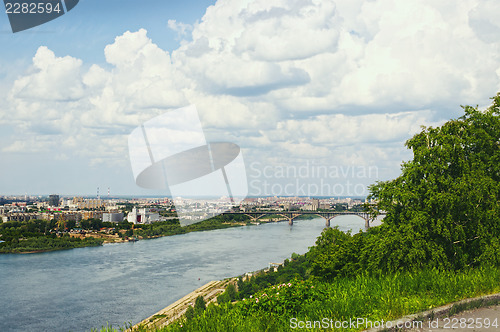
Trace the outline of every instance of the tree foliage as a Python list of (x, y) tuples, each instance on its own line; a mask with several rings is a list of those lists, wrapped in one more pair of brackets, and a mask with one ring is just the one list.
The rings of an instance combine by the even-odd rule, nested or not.
[(386, 211), (383, 226), (352, 236), (333, 229), (325, 231), (312, 250), (314, 255), (313, 266), (314, 274), (325, 278), (364, 271), (379, 272), (391, 272), (399, 270), (415, 270), (428, 267), (432, 268), (461, 269), (486, 263), (500, 264), (500, 247), (498, 238), (500, 230), (500, 94), (493, 98), (493, 105), (484, 111), (468, 106), (464, 107), (465, 115), (436, 128), (425, 128), (406, 142), (406, 146), (413, 151), (413, 159), (402, 164), (402, 174), (394, 180), (378, 183), (370, 187), (370, 198), (377, 200), (375, 211)]
[(195, 301), (194, 310), (196, 314), (196, 315), (200, 315), (206, 308), (205, 300), (204, 299), (201, 295), (197, 297)]

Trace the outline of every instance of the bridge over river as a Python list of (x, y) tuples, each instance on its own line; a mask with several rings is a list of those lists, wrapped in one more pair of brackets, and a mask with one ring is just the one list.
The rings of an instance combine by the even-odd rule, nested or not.
[[(360, 217), (365, 220), (365, 227), (367, 230), (370, 226), (370, 222), (372, 222), (374, 218), (367, 212), (341, 211), (343, 212), (331, 211), (251, 211), (249, 212), (225, 212), (224, 215), (236, 214), (245, 215), (249, 216), (252, 220), (254, 222), (261, 218), (265, 216), (276, 215), (282, 216), (288, 220), (289, 225), (293, 225), (293, 221), (297, 218), (304, 215), (315, 215), (324, 218), (326, 222), (326, 226), (329, 227), (332, 219), (338, 216), (349, 215), (355, 215)], [(381, 215), (385, 215), (385, 211), (378, 214)]]

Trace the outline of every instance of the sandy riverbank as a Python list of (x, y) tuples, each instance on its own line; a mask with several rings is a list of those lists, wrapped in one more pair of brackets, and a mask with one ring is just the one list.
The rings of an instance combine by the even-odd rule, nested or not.
[(195, 301), (198, 296), (203, 296), (206, 304), (217, 301), (217, 296), (221, 294), (230, 283), (236, 284), (237, 278), (230, 278), (219, 281), (212, 281), (204, 285), (163, 309), (135, 325), (127, 331), (135, 331), (140, 325), (150, 329), (157, 328), (167, 325), (183, 316), (189, 306), (194, 306)]

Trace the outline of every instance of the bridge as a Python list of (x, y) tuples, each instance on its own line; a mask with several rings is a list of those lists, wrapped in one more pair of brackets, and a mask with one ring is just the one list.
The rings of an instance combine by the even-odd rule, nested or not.
[[(323, 218), (326, 222), (326, 226), (330, 228), (330, 221), (334, 218), (339, 216), (348, 215), (355, 215), (360, 217), (365, 220), (365, 227), (367, 230), (370, 226), (370, 222), (372, 222), (374, 218), (367, 212), (344, 211), (340, 212), (334, 211), (252, 211), (248, 212), (225, 212), (224, 214), (228, 215), (233, 214), (237, 214), (249, 216), (253, 222), (255, 222), (262, 217), (267, 216), (274, 215), (278, 215), (283, 217), (288, 220), (289, 225), (293, 225), (293, 221), (297, 218), (303, 215), (315, 215)], [(381, 215), (385, 215), (385, 211), (378, 214)]]

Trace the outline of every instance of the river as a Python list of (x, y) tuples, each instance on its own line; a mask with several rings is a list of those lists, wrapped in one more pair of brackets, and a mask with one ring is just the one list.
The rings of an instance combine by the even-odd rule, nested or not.
[[(293, 227), (284, 222), (192, 233), (130, 243), (107, 244), (100, 247), (81, 248), (62, 251), (33, 254), (0, 254), (0, 331), (55, 331), (88, 331), (108, 324), (118, 327), (128, 323), (134, 324), (149, 316), (210, 281), (236, 276), (268, 266), (270, 262), (281, 262), (293, 253), (305, 253), (325, 226), (325, 219), (316, 219), (295, 221)], [(356, 231), (364, 227), (364, 220), (355, 216), (340, 216), (332, 220), (332, 226), (337, 225), (343, 230), (352, 229)]]

